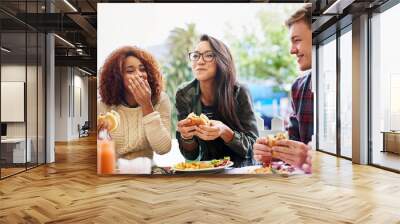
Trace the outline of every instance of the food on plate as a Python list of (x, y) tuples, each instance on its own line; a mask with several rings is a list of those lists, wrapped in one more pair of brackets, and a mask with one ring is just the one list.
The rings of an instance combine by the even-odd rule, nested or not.
[(209, 163), (205, 162), (195, 161), (193, 162), (182, 162), (175, 165), (175, 168), (178, 169), (182, 170), (191, 169), (200, 169), (209, 168), (213, 168), (213, 165)]
[(271, 173), (271, 168), (269, 167), (262, 167), (254, 169), (251, 173), (254, 174), (271, 174), (272, 172)]
[(224, 157), (224, 159), (219, 159), (208, 161), (199, 161), (183, 162), (179, 163), (174, 166), (175, 169), (180, 170), (194, 170), (212, 168), (223, 167), (227, 166), (230, 162), (230, 158), (228, 157)]
[(118, 128), (119, 124), (120, 116), (117, 111), (112, 110), (111, 111), (106, 113), (107, 114), (100, 114), (97, 119), (99, 121), (97, 122), (103, 121), (107, 121), (110, 126), (110, 132), (111, 132)]
[(295, 172), (295, 168), (289, 164), (287, 164), (282, 161), (274, 161), (276, 162), (272, 162), (269, 166), (265, 167), (260, 167), (250, 171), (251, 174), (277, 174), (283, 176), (288, 176)]
[(295, 170), (295, 168), (289, 164), (286, 164), (286, 163), (282, 161), (277, 161), (279, 162), (275, 162), (271, 163), (271, 169), (276, 173), (286, 175), (284, 174), (289, 174), (294, 172)]
[(189, 114), (187, 118), (188, 119), (192, 122), (191, 123), (192, 127), (194, 125), (198, 126), (201, 125), (209, 125), (209, 121), (210, 122), (207, 116), (203, 114), (202, 114), (199, 116), (198, 116), (194, 113), (193, 112)]
[[(254, 171), (256, 172), (263, 173), (270, 173), (270, 172), (285, 176), (290, 174), (295, 171), (294, 167), (282, 161), (269, 161), (268, 163), (264, 162), (263, 167), (258, 170)], [(286, 133), (279, 132), (274, 136), (270, 135), (266, 137), (268, 146), (271, 147), (277, 146), (277, 141), (288, 139), (288, 137)], [(273, 150), (272, 151), (272, 158), (277, 158), (277, 152)]]

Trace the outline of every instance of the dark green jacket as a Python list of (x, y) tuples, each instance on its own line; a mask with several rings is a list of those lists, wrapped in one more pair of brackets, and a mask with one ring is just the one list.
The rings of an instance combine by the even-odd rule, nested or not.
[[(232, 141), (228, 143), (226, 143), (220, 138), (210, 141), (204, 141), (196, 137), (195, 136), (195, 141), (199, 143), (198, 149), (193, 151), (186, 151), (181, 144), (181, 137), (179, 132), (175, 133), (179, 143), (180, 151), (187, 160), (206, 160), (219, 159), (229, 155), (234, 164), (235, 167), (247, 166), (254, 164), (253, 157), (253, 153), (252, 149), (258, 135), (256, 121), (252, 105), (252, 101), (248, 90), (238, 84), (235, 88), (233, 95), (236, 100), (236, 111), (241, 124), (245, 131), (240, 131), (236, 130), (232, 127), (230, 127), (234, 132), (234, 137)], [(188, 83), (185, 83), (178, 88), (176, 95), (176, 107), (178, 115), (178, 120), (185, 119), (189, 113), (193, 112), (198, 115), (200, 115), (202, 111), (202, 105), (200, 99), (200, 88), (199, 83), (196, 79)], [(219, 119), (222, 123), (227, 124), (224, 120)]]

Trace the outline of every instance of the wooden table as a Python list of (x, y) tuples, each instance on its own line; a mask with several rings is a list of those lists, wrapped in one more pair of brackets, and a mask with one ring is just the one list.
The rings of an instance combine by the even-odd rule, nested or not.
[[(171, 170), (171, 166), (167, 167), (158, 167), (156, 166), (151, 168), (151, 174), (156, 175), (174, 175), (178, 176), (183, 175), (201, 175), (208, 174), (206, 175), (223, 174), (231, 174), (235, 175), (237, 174), (241, 175), (250, 174), (256, 174), (252, 172), (254, 171), (254, 170), (261, 167), (261, 165), (254, 165), (252, 166), (241, 167), (239, 168), (229, 167), (224, 169), (216, 170), (205, 171), (183, 172), (174, 172)], [(146, 168), (142, 170), (144, 171), (143, 172), (139, 171), (122, 171), (117, 169), (113, 174), (145, 174), (149, 175), (150, 173), (150, 168)], [(304, 172), (300, 170), (296, 169), (294, 172), (288, 175), (288, 174), (282, 175), (285, 176), (301, 174), (304, 174)]]

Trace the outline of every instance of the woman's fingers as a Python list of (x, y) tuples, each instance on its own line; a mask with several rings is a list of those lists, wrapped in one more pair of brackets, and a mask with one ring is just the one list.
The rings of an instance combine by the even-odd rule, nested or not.
[(209, 136), (213, 136), (218, 135), (219, 131), (219, 129), (211, 128), (213, 129), (205, 127), (203, 128), (199, 127), (196, 127), (197, 131), (205, 135)]
[(182, 137), (187, 138), (191, 138), (195, 135), (196, 131), (196, 127), (194, 126), (186, 126), (178, 125), (178, 130), (180, 133)]
[(146, 80), (144, 80), (137, 75), (135, 75), (130, 77), (129, 82), (133, 90), (133, 94), (138, 104), (142, 105), (151, 101), (151, 89), (149, 85)]
[(141, 82), (140, 82), (138, 77), (134, 76), (132, 79), (136, 89), (138, 93), (142, 96), (144, 95), (144, 86), (142, 86)]
[(195, 132), (196, 131), (196, 127), (192, 126), (187, 126), (189, 127), (182, 127), (181, 129), (183, 133)]
[(141, 96), (145, 96), (149, 94), (146, 92), (146, 88), (147, 88), (143, 81), (139, 76), (139, 75), (133, 77), (133, 81), (135, 84), (135, 85), (140, 93)]
[(150, 88), (148, 88), (149, 86), (147, 81), (141, 78), (137, 78), (138, 82), (140, 86), (143, 91), (143, 92), (147, 93), (148, 90), (150, 90)]
[(138, 97), (142, 95), (140, 90), (141, 88), (140, 89), (140, 85), (137, 81), (135, 76), (132, 76), (130, 79), (130, 83), (135, 95), (136, 96)]
[(205, 140), (213, 140), (219, 137), (219, 135), (217, 133), (213, 132), (209, 132), (202, 130), (197, 127), (196, 128), (196, 136), (197, 136), (202, 139)]
[(138, 94), (136, 93), (136, 89), (137, 89), (135, 85), (131, 79), (129, 79), (129, 83), (128, 86), (130, 91), (133, 96), (137, 96)]
[(214, 126), (213, 128), (213, 126), (199, 125), (201, 126), (197, 127), (203, 131), (210, 132), (219, 132), (219, 128)]
[(151, 88), (148, 81), (147, 80), (143, 80), (144, 83), (148, 91), (151, 92)]
[(178, 128), (181, 127), (187, 126), (191, 126), (196, 127), (194, 125), (190, 125), (191, 123), (190, 119), (182, 119), (184, 120), (180, 120), (178, 123)]
[(219, 131), (214, 130), (210, 131), (208, 131), (199, 127), (196, 127), (196, 132), (202, 136), (204, 138), (208, 140), (213, 140), (219, 137)]

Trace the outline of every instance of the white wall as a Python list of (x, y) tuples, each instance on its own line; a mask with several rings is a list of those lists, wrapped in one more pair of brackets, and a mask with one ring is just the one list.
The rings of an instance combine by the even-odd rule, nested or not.
[[(25, 134), (29, 140), (31, 149), (32, 161), (35, 162), (37, 157), (40, 163), (44, 163), (44, 124), (45, 124), (43, 111), (44, 107), (44, 92), (43, 85), (44, 87), (43, 79), (44, 75), (40, 66), (38, 67), (29, 65), (25, 67), (25, 64), (3, 64), (1, 67), (1, 78), (2, 82), (5, 81), (13, 82), (17, 81), (26, 83), (26, 107), (22, 108), (24, 114), (26, 109), (27, 120), (23, 122), (6, 122), (7, 126), (7, 138), (25, 138)], [(11, 114), (10, 108), (1, 108), (2, 111), (6, 111)], [(36, 153), (40, 153), (38, 157)], [(27, 82), (25, 79), (27, 76)]]
[[(22, 65), (15, 64), (11, 65), (2, 65), (1, 68), (1, 80), (4, 81), (18, 81), (25, 82), (25, 75), (26, 73), (25, 68), (26, 70), (25, 65)], [(16, 137), (18, 138), (25, 137), (25, 123), (23, 122), (19, 122), (15, 123), (7, 123), (7, 137)], [(8, 108), (1, 108), (1, 110), (5, 110)], [(32, 69), (28, 67), (28, 70)]]
[[(25, 78), (26, 72), (25, 68), (29, 74), (36, 74), (36, 67), (27, 65), (27, 68), (23, 65), (13, 64), (6, 64), (1, 66), (1, 81), (8, 81), (12, 82), (14, 81), (23, 82), (27, 83), (26, 82)], [(7, 122), (7, 137), (25, 137), (25, 122)], [(28, 93), (27, 94), (27, 105), (32, 107), (37, 105), (36, 100), (36, 88), (27, 88)], [(36, 113), (27, 113), (27, 118), (28, 122), (34, 121), (36, 123), (37, 117)], [(29, 83), (30, 86), (36, 86), (36, 80), (31, 80), (30, 78)], [(3, 110), (7, 110), (7, 108), (0, 108)], [(27, 126), (29, 127), (33, 127), (33, 124)], [(35, 105), (30, 105), (33, 101)], [(36, 125), (35, 125), (34, 129), (36, 130)], [(29, 136), (29, 129), (28, 131), (28, 138)]]
[(68, 141), (68, 115), (69, 117), (68, 110), (68, 102), (69, 98), (68, 93), (69, 78), (68, 73), (68, 67), (56, 67), (55, 70), (55, 141)]
[[(72, 96), (74, 100), (74, 106), (73, 111), (72, 128), (71, 132), (72, 136), (77, 137), (78, 137), (79, 133), (77, 128), (78, 124), (83, 125), (85, 121), (88, 121), (88, 79), (87, 77), (83, 77), (79, 75), (76, 75), (77, 70), (74, 70), (75, 73), (74, 78), (74, 93), (73, 91), (74, 96)], [(83, 73), (78, 73), (81, 74)]]
[[(67, 141), (79, 138), (78, 128), (78, 124), (83, 125), (88, 119), (88, 78), (83, 76), (84, 74), (75, 68), (69, 67), (56, 67), (56, 80), (55, 87), (56, 85), (55, 98), (55, 124), (56, 126), (55, 141)], [(80, 112), (80, 105), (82, 111)]]

